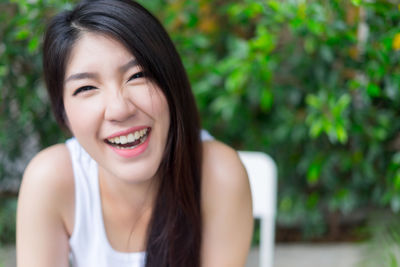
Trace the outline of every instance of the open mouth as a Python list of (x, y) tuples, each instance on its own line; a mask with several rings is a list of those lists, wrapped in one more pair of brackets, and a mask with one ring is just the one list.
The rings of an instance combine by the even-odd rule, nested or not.
[(144, 143), (149, 135), (151, 128), (149, 127), (128, 134), (106, 139), (105, 140), (106, 143), (118, 149), (133, 149), (140, 145)]

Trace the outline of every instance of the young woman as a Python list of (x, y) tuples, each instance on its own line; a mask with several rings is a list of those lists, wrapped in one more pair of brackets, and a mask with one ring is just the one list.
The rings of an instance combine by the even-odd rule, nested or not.
[(58, 266), (103, 267), (145, 266), (150, 267), (244, 266), (249, 248), (253, 226), (250, 189), (246, 173), (235, 151), (201, 132), (195, 103), (187, 77), (180, 59), (169, 37), (158, 21), (140, 5), (130, 0), (100, 0), (81, 2), (71, 11), (66, 11), (53, 18), (46, 32), (43, 51), (43, 63), (46, 84), (55, 115), (61, 126), (69, 130), (74, 136), (64, 144), (57, 144), (42, 151), (32, 159), (25, 171), (20, 191), (17, 219), (17, 267), (53, 267)]

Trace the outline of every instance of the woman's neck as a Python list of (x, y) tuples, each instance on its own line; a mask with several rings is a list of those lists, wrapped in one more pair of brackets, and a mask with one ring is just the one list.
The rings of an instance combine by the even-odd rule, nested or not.
[(126, 181), (111, 175), (105, 170), (99, 167), (99, 177), (100, 193), (103, 200), (109, 203), (113, 203), (116, 208), (121, 209), (125, 211), (129, 210), (133, 212), (137, 212), (144, 207), (147, 209), (153, 206), (158, 189), (158, 181), (157, 177), (153, 177), (147, 180), (135, 182)]

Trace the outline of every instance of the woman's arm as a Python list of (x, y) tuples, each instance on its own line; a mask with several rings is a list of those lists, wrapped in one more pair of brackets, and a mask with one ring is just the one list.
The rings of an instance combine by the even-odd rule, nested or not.
[(222, 143), (215, 141), (204, 142), (203, 149), (202, 200), (203, 223), (202, 266), (207, 267), (241, 267), (245, 266), (253, 232), (253, 222), (251, 192), (247, 174), (238, 156), (237, 152)]
[(71, 200), (73, 206), (73, 181), (71, 165), (67, 148), (63, 145), (56, 145), (41, 152), (32, 160), (26, 169), (23, 178), (19, 194), (17, 216), (17, 267), (60, 267), (69, 266), (68, 257), (69, 250), (68, 237), (64, 220), (65, 216), (70, 216)]

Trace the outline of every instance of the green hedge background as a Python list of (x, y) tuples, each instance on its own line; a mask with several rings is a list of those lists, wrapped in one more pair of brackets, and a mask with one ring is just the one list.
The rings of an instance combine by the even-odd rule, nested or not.
[[(278, 226), (299, 227), (306, 238), (323, 235), (337, 226), (342, 218), (371, 207), (389, 208), (394, 212), (400, 212), (400, 87), (400, 6), (397, 1), (383, 0), (251, 0), (145, 1), (140, 2), (158, 17), (171, 35), (182, 57), (190, 78), (202, 117), (204, 127), (219, 139), (238, 149), (263, 151), (274, 157), (279, 169)], [(60, 9), (71, 7), (74, 1), (38, 0), (13, 0), (0, 3), (0, 184), (6, 185), (13, 181), (19, 181), (25, 164), (39, 149), (65, 139), (52, 117), (42, 79), (41, 58), (42, 35), (46, 21)], [(16, 206), (2, 201), (0, 209), (4, 211)]]

